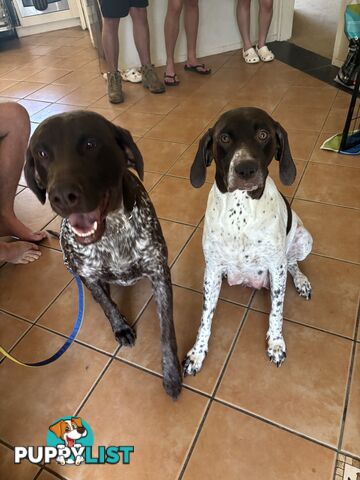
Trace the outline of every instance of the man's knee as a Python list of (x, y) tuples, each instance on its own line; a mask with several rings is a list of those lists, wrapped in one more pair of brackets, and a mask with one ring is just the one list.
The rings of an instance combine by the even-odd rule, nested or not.
[(198, 0), (185, 0), (186, 7), (190, 8), (194, 8), (198, 7)]
[(238, 0), (237, 7), (237, 8), (241, 9), (242, 8), (250, 9), (251, 0)]
[(184, 1), (185, 0), (169, 0), (168, 9), (169, 12), (176, 15), (180, 15), (181, 12), (183, 7)]
[[(1, 109), (3, 114), (2, 117), (2, 122), (5, 117), (6, 121), (6, 127), (9, 131), (16, 127), (16, 129), (21, 128), (20, 132), (25, 132), (29, 131), (30, 127), (30, 119), (27, 110), (20, 104), (13, 102), (6, 102), (8, 103), (2, 104)], [(0, 128), (2, 130), (4, 128)]]
[(129, 12), (132, 19), (132, 20), (136, 22), (147, 23), (147, 8), (145, 7), (131, 7)]
[(268, 11), (272, 11), (273, 5), (273, 0), (260, 0), (260, 8), (265, 10)]
[(114, 32), (117, 34), (119, 26), (120, 20), (120, 18), (103, 18), (103, 31)]

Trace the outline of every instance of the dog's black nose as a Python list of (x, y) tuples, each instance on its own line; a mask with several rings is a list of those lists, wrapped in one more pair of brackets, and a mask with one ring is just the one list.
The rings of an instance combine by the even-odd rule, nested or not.
[(49, 199), (52, 205), (60, 209), (66, 209), (64, 210), (75, 208), (78, 204), (80, 199), (81, 193), (80, 189), (75, 185), (68, 183), (58, 183), (49, 191)]
[(255, 162), (251, 160), (243, 160), (238, 163), (235, 167), (235, 172), (242, 178), (246, 180), (254, 176), (257, 172), (258, 168)]

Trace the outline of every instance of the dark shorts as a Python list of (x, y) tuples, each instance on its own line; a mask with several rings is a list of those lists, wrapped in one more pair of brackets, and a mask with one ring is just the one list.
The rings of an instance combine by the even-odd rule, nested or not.
[(129, 10), (131, 7), (142, 8), (146, 8), (148, 5), (148, 0), (99, 0), (101, 10), (103, 17), (108, 18), (121, 18), (125, 17), (129, 14)]

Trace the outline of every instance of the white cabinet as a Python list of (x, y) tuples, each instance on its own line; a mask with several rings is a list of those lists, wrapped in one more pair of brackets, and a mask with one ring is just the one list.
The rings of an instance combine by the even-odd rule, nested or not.
[[(64, 28), (80, 25), (79, 12), (77, 2), (76, 0), (66, 0), (67, 8), (63, 5), (59, 5), (63, 2), (58, 2), (50, 4), (50, 8), (44, 11), (34, 15), (35, 9), (31, 8), (31, 12), (24, 7), (22, 0), (13, 0), (20, 22), (21, 26), (17, 28), (18, 36), (23, 36)], [(58, 9), (56, 4), (59, 4)]]

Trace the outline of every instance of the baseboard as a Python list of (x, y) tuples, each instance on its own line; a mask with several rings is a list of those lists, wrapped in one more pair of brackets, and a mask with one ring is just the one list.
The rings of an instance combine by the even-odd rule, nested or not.
[(23, 37), (36, 34), (52, 31), (79, 26), (80, 26), (80, 18), (73, 18), (71, 19), (62, 20), (49, 23), (42, 24), (29, 26), (25, 26), (17, 27), (16, 30), (19, 37)]

